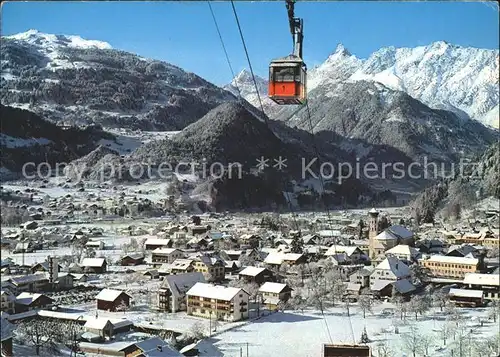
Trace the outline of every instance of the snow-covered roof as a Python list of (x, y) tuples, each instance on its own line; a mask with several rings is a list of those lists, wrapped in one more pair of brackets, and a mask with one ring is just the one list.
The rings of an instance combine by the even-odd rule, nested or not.
[(181, 252), (181, 251), (175, 248), (157, 248), (152, 251), (155, 254), (171, 254), (176, 251)]
[(164, 245), (166, 246), (170, 244), (171, 240), (171, 239), (152, 238), (148, 238), (145, 242), (144, 244), (147, 245)]
[(176, 297), (181, 297), (198, 282), (204, 282), (206, 281), (202, 273), (198, 272), (194, 272), (190, 273), (181, 274), (173, 275), (169, 275), (165, 277), (161, 287), (168, 287), (172, 293)]
[(482, 298), (484, 294), (482, 290), (475, 290), (463, 289), (451, 288), (449, 292), (449, 296), (465, 297)]
[(264, 270), (265, 272), (265, 268), (260, 268), (252, 266), (248, 266), (239, 273), (239, 275), (249, 276), (253, 276), (254, 277), (263, 272)]
[(394, 257), (390, 256), (386, 258), (381, 262), (381, 263), (377, 265), (375, 270), (388, 270), (392, 272), (396, 277), (405, 277), (410, 275), (410, 270), (408, 266), (398, 259)]
[(269, 253), (267, 257), (265, 258), (264, 263), (269, 264), (273, 264), (280, 265), (285, 261), (295, 261), (302, 257), (302, 254), (294, 253), (284, 253), (278, 252), (280, 253)]
[(102, 317), (88, 317), (86, 321), (84, 327), (87, 328), (91, 329), (100, 330), (105, 329), (106, 325), (111, 324), (111, 322), (108, 318)]
[(405, 255), (407, 255), (411, 257), (416, 257), (419, 253), (420, 252), (416, 249), (407, 245), (404, 245), (400, 244), (390, 249), (385, 252), (386, 254)]
[(136, 346), (142, 351), (141, 356), (148, 357), (183, 357), (183, 355), (169, 346), (167, 342), (164, 341), (157, 337), (153, 337), (133, 344)]
[(414, 233), (409, 230), (405, 227), (400, 225), (393, 225), (388, 228), (389, 232), (390, 231), (394, 234), (404, 239), (413, 237)]
[(374, 208), (373, 208), (371, 209), (370, 209), (368, 213), (373, 214), (377, 214), (380, 212), (378, 211)]
[(102, 289), (96, 297), (97, 300), (109, 301), (111, 302), (116, 300), (121, 294), (124, 294), (129, 295), (124, 292), (124, 291), (109, 289)]
[(203, 297), (206, 298), (223, 300), (228, 301), (232, 300), (237, 293), (243, 292), (248, 295), (243, 289), (231, 287), (225, 287), (225, 286), (202, 283), (196, 283), (187, 293), (187, 295)]
[(387, 230), (384, 231), (378, 234), (375, 238), (377, 240), (383, 241), (384, 240), (397, 240), (398, 238), (391, 232)]
[(380, 291), (384, 289), (386, 287), (394, 282), (395, 281), (390, 280), (380, 279), (375, 279), (373, 284), (369, 288), (373, 291)]
[(340, 253), (346, 253), (347, 256), (351, 256), (353, 254), (357, 251), (361, 252), (357, 246), (350, 246), (336, 245), (332, 245), (325, 253), (326, 256), (334, 255)]
[(492, 286), (500, 286), (500, 275), (496, 274), (489, 274), (471, 273), (467, 273), (464, 278), (464, 283), (467, 284), (475, 285)]
[(29, 305), (33, 302), (35, 301), (42, 296), (42, 294), (36, 293), (23, 292), (16, 296), (16, 303), (24, 305)]
[(480, 261), (476, 258), (456, 257), (450, 256), (436, 255), (432, 255), (431, 257), (426, 260), (432, 262), (446, 263), (461, 264), (477, 265)]
[(260, 292), (277, 293), (281, 293), (287, 286), (286, 284), (280, 283), (269, 282), (265, 282), (259, 289)]
[(219, 349), (207, 340), (201, 340), (196, 343), (191, 344), (186, 346), (180, 350), (181, 353), (186, 355), (186, 353), (195, 350), (198, 352), (197, 355), (199, 357), (221, 357), (223, 356)]
[(186, 259), (178, 258), (171, 264), (171, 268), (182, 269), (187, 269), (193, 262), (194, 261), (190, 259)]
[(18, 285), (26, 283), (34, 282), (47, 279), (45, 274), (41, 273), (43, 274), (30, 274), (23, 276), (19, 276), (13, 277), (9, 279), (13, 284)]
[(84, 258), (81, 265), (83, 267), (102, 267), (105, 263), (105, 258)]

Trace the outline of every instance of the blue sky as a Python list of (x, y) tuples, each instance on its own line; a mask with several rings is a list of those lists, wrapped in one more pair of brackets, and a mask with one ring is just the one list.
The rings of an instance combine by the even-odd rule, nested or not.
[[(199, 75), (216, 84), (223, 84), (231, 81), (231, 75), (206, 1), (165, 2), (3, 2), (2, 7), (1, 35), (9, 35), (33, 29), (48, 33), (75, 35), (108, 42), (115, 48), (137, 53), (143, 56), (167, 61)], [(304, 57), (310, 68), (326, 59), (338, 43), (342, 43), (352, 53), (364, 59), (380, 47), (392, 45), (396, 47), (426, 45), (434, 41), (443, 40), (459, 45), (497, 49), (499, 45), (498, 20), (498, 11), (484, 4), (469, 2), (300, 2), (296, 3), (296, 15), (304, 18)], [(292, 47), (284, 1), (272, 2), (235, 2), (254, 70), (260, 75), (266, 77), (268, 63), (273, 58), (287, 55), (292, 51)], [(221, 1), (211, 3), (216, 16), (235, 71), (248, 68), (230, 2)]]

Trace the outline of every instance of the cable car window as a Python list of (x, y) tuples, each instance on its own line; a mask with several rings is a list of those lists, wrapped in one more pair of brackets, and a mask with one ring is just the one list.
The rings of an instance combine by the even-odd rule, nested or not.
[(294, 67), (286, 67), (284, 68), (276, 68), (275, 71), (275, 81), (278, 82), (292, 82), (296, 80), (296, 68)]

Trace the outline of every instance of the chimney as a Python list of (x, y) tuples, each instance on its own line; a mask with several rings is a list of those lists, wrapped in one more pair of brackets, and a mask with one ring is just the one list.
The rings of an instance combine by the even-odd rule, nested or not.
[(162, 352), (162, 346), (161, 345), (157, 345), (157, 350), (161, 352)]

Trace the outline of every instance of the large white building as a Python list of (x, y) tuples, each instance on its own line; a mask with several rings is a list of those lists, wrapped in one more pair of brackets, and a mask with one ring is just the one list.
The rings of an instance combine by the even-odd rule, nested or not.
[(249, 295), (245, 290), (238, 288), (221, 286), (203, 283), (196, 283), (187, 293), (187, 314), (207, 318), (215, 318), (219, 320), (230, 321), (237, 321), (249, 318)]

